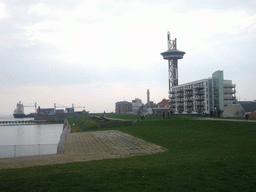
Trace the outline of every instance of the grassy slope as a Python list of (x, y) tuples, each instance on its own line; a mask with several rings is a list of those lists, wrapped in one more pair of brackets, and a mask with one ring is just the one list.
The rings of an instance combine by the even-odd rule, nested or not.
[(168, 152), (150, 155), (125, 158), (86, 162), (18, 169), (0, 171), (0, 190), (5, 191), (26, 191), (30, 190), (39, 191), (60, 191), (64, 190), (89, 191), (196, 191), (256, 191), (256, 165), (255, 161), (256, 143), (256, 123), (237, 122), (195, 121), (177, 118), (176, 120), (168, 121), (149, 121), (137, 122), (134, 126), (115, 128), (121, 131), (134, 135), (162, 146), (168, 148)]

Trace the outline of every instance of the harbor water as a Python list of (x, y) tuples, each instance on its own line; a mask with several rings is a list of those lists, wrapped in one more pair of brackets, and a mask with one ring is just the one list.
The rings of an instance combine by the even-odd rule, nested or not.
[[(63, 128), (63, 124), (46, 124), (42, 125), (24, 125), (4, 126), (0, 126), (0, 158), (14, 157), (25, 156), (38, 155), (53, 154), (57, 154), (57, 148), (61, 133)], [(0, 121), (8, 121), (29, 120), (33, 120), (33, 118), (16, 119), (11, 116), (0, 116)]]

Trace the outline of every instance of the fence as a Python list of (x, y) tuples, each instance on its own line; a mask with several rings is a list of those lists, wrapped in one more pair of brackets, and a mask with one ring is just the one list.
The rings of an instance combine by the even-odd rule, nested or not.
[(36, 156), (50, 154), (57, 154), (57, 148), (58, 144), (32, 144), (30, 145), (12, 145), (0, 146), (0, 158), (21, 157), (24, 156)]

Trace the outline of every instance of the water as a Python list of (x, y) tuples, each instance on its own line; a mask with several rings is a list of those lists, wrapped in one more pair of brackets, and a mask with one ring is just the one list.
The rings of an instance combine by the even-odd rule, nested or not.
[[(60, 137), (63, 128), (63, 124), (48, 124), (44, 125), (26, 125), (4, 126), (0, 126), (0, 158), (7, 157), (11, 156), (5, 154), (9, 153), (13, 156), (23, 156), (39, 154), (51, 154), (57, 152), (57, 145), (60, 139)], [(33, 120), (33, 118), (16, 119), (11, 116), (1, 116), (0, 121), (4, 121), (27, 120)]]

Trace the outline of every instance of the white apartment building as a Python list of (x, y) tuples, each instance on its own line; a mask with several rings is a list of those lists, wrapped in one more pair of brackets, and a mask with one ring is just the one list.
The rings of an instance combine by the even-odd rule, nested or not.
[(217, 71), (213, 73), (211, 78), (205, 79), (200, 80), (172, 87), (169, 92), (170, 106), (170, 110), (177, 113), (205, 113), (210, 114), (211, 110), (217, 109), (218, 110), (223, 111), (228, 104), (232, 104), (236, 102), (235, 92), (236, 93), (235, 89), (236, 85), (232, 84), (232, 80), (223, 80), (223, 71)]
[(134, 98), (136, 99), (132, 100), (132, 109), (133, 113), (137, 113), (139, 110), (141, 106), (143, 106), (142, 100), (138, 98)]

